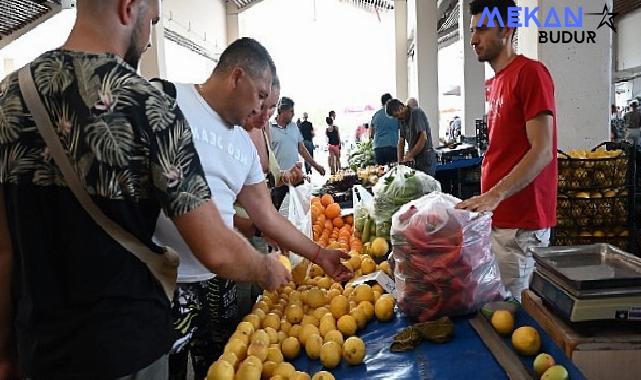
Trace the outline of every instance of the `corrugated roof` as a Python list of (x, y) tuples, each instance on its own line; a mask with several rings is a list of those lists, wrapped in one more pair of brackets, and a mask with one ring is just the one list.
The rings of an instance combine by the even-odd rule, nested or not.
[(47, 19), (60, 10), (60, 0), (0, 0), (0, 47), (5, 45), (33, 28), (45, 19)]
[[(342, 0), (344, 1), (352, 3), (353, 5), (368, 8), (374, 7), (378, 10), (390, 10), (394, 9), (394, 0)], [(240, 10), (248, 8), (263, 0), (229, 0)]]

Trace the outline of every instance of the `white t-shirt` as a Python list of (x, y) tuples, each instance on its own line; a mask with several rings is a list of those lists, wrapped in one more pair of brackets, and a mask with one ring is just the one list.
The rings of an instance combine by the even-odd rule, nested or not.
[[(227, 227), (233, 228), (234, 204), (243, 186), (262, 183), (265, 179), (255, 147), (246, 131), (240, 127), (229, 128), (215, 111), (211, 109), (192, 84), (176, 84), (177, 103), (191, 127), (193, 138), (213, 199)], [(185, 283), (204, 281), (216, 276), (208, 270), (195, 258), (172, 222), (162, 213), (156, 225), (155, 238), (160, 244), (174, 248), (180, 254), (180, 265), (178, 271), (178, 282)]]

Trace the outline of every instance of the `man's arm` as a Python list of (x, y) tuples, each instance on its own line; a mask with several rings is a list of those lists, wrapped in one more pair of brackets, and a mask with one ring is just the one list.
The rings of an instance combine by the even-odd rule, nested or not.
[(424, 131), (419, 134), (419, 138), (416, 144), (405, 156), (404, 161), (410, 161), (412, 160), (423, 151), (425, 146), (427, 142), (427, 135)]
[(188, 213), (177, 217), (173, 220), (179, 232), (197, 259), (209, 270), (224, 278), (236, 281), (246, 281), (257, 282), (263, 287), (269, 290), (274, 290), (290, 281), (291, 276), (284, 267), (278, 261), (277, 256), (258, 253), (240, 234), (228, 228), (224, 223), (214, 203), (210, 200)]
[(372, 140), (374, 136), (375, 132), (375, 126), (373, 122), (370, 123), (369, 132), (369, 136), (370, 140)]
[(527, 135), (531, 148), (509, 174), (500, 181), (491, 189), (480, 196), (471, 198), (457, 205), (457, 208), (480, 212), (487, 211), (492, 211), (505, 199), (517, 193), (530, 184), (553, 159), (554, 155), (553, 148), (553, 117), (547, 112), (539, 114), (533, 119), (526, 123), (526, 129)]
[(405, 140), (403, 137), (399, 137), (397, 152), (397, 159), (399, 163), (403, 162), (404, 153), (405, 151)]
[(346, 253), (336, 250), (323, 249), (304, 235), (276, 210), (272, 204), (265, 182), (259, 184), (244, 186), (238, 196), (239, 202), (246, 210), (254, 224), (264, 233), (276, 241), (281, 248), (293, 251), (315, 263), (319, 264), (325, 271), (329, 275), (335, 279), (343, 281), (352, 278), (352, 273), (340, 263), (340, 259), (349, 257)]
[(303, 159), (318, 171), (321, 175), (325, 176), (325, 169), (314, 160), (311, 156), (307, 149), (304, 145), (303, 142), (299, 142), (298, 145), (298, 150)]
[(12, 260), (13, 254), (5, 207), (5, 200), (2, 186), (0, 184), (0, 379), (8, 379), (16, 375), (15, 371), (17, 366), (13, 344), (12, 323), (11, 280), (12, 266)]

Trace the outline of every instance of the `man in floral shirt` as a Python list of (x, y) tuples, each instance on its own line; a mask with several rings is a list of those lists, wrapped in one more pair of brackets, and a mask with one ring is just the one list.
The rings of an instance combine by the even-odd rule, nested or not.
[[(167, 379), (167, 353), (173, 342), (171, 308), (162, 288), (145, 265), (102, 230), (78, 203), (55, 164), (24, 102), (15, 72), (0, 83), (0, 380), (17, 376), (18, 366), (26, 377), (36, 379), (87, 378), (96, 379), (128, 378)], [(135, 72), (138, 61), (149, 42), (150, 28), (159, 18), (159, 0), (79, 0), (76, 25), (63, 48), (42, 54), (30, 64), (34, 82), (58, 136), (83, 184), (101, 211), (159, 254), (163, 250), (151, 241), (161, 207), (176, 226), (196, 257), (210, 270), (232, 280), (255, 281), (272, 290), (288, 281), (290, 276), (275, 258), (255, 252), (246, 241), (226, 227), (211, 199), (190, 129), (174, 100), (160, 92)]]

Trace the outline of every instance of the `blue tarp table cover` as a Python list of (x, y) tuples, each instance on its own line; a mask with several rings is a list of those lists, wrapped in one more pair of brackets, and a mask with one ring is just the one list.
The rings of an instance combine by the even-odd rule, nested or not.
[[(439, 345), (423, 342), (414, 351), (403, 353), (391, 353), (389, 348), (397, 331), (412, 324), (409, 320), (397, 314), (393, 321), (386, 323), (381, 323), (375, 320), (357, 334), (365, 342), (367, 353), (363, 364), (358, 366), (349, 366), (343, 359), (339, 367), (331, 370), (337, 380), (383, 379), (390, 380), (404, 379), (437, 380), (459, 379), (466, 380), (478, 379), (505, 380), (507, 376), (470, 324), (468, 318), (455, 318), (455, 336), (449, 343)], [(515, 327), (528, 325), (537, 329), (541, 336), (542, 344), (541, 351), (552, 355), (558, 364), (562, 365), (568, 370), (571, 380), (581, 380), (585, 378), (566, 356), (560, 348), (556, 346), (543, 330), (523, 309), (517, 311)], [(323, 369), (319, 360), (310, 360), (304, 352), (304, 347), (301, 347), (301, 354), (292, 362), (297, 370), (304, 371), (311, 375)], [(519, 356), (526, 368), (531, 369), (534, 357)], [(511, 340), (508, 336), (504, 341), (511, 347)]]

